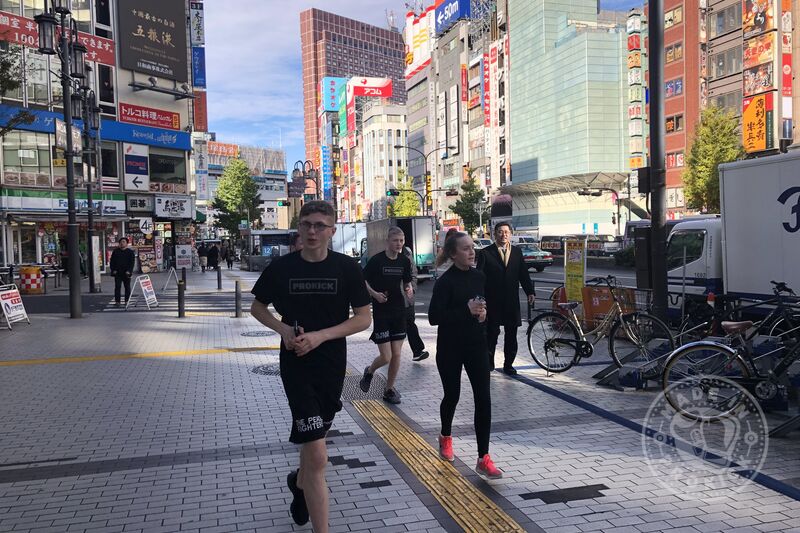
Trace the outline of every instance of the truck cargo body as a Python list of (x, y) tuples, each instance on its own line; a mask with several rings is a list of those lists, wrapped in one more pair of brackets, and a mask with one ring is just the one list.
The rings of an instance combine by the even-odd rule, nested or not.
[(354, 223), (336, 223), (336, 231), (332, 237), (330, 246), (332, 250), (350, 256), (357, 256), (359, 252), (361, 240), (367, 236), (366, 222), (356, 222)]
[(367, 222), (366, 252), (362, 258), (362, 266), (370, 258), (385, 249), (388, 229), (392, 226), (399, 226), (405, 234), (405, 245), (411, 249), (418, 269), (419, 278), (424, 279), (431, 276), (434, 269), (435, 254), (433, 238), (434, 232), (434, 221), (432, 217), (394, 217), (385, 219)]

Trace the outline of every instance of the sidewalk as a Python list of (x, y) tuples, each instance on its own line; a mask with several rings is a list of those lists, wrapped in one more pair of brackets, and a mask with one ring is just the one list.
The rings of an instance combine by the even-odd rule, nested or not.
[[(298, 448), (287, 443), (290, 418), (277, 369), (277, 338), (251, 318), (235, 319), (224, 316), (191, 316), (180, 320), (172, 312), (156, 311), (132, 313), (99, 312), (78, 321), (45, 313), (0, 334), (0, 400), (3, 406), (3, 436), (0, 440), (0, 531), (311, 531), (311, 526), (295, 527), (287, 511), (291, 498), (284, 478), (298, 464)], [(378, 399), (383, 377), (377, 376), (369, 397), (355, 390), (360, 373), (377, 352), (365, 331), (348, 341), (349, 357), (343, 407), (328, 438), (332, 531), (562, 531), (800, 531), (800, 433), (771, 441), (759, 483), (744, 484), (729, 476), (716, 499), (677, 494), (660, 483), (684, 465), (646, 459), (640, 426), (657, 393), (598, 388), (591, 378), (606, 357), (602, 353), (561, 375), (548, 376), (530, 365), (521, 337), (520, 379), (492, 372), (493, 418), (492, 455), (506, 474), (502, 480), (485, 482), (474, 473), (476, 455), (469, 381), (464, 376), (454, 427), (455, 469), (434, 459), (442, 388), (433, 358), (414, 364), (406, 347), (398, 385), (404, 403), (388, 410)], [(193, 273), (190, 286), (198, 292), (215, 291), (217, 277)], [(417, 322), (428, 349), (434, 353), (435, 331), (420, 313)], [(251, 284), (257, 275), (242, 276)]]

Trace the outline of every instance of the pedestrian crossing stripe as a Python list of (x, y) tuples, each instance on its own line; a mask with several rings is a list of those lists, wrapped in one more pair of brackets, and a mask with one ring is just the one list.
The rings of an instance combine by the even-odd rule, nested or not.
[(523, 532), (526, 531), (502, 509), (459, 473), (451, 463), (441, 459), (437, 451), (388, 408), (375, 400), (354, 400), (353, 405), (378, 434), (394, 451), (403, 462), (426, 487), (459, 526), (469, 532)]

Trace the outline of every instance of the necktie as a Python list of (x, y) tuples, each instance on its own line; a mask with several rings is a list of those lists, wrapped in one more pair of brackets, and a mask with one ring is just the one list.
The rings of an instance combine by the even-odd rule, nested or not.
[(507, 248), (503, 248), (502, 251), (502, 256), (505, 267), (506, 266), (508, 265), (508, 250)]

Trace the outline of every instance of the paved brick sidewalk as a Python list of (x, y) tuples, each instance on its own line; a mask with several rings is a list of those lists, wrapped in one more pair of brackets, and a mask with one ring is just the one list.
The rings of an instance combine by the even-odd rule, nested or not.
[[(192, 316), (179, 320), (173, 312), (157, 311), (132, 313), (98, 313), (78, 321), (50, 315), (35, 315), (32, 326), (18, 325), (12, 332), (0, 331), (0, 363), (62, 356), (77, 361), (70, 363), (0, 366), (0, 400), (3, 406), (3, 432), (0, 441), (0, 531), (311, 531), (293, 525), (288, 513), (289, 494), (284, 478), (298, 461), (298, 448), (287, 443), (289, 416), (279, 376), (252, 373), (254, 367), (277, 364), (277, 351), (260, 349), (277, 343), (277, 336), (249, 337), (241, 334), (264, 330), (251, 318), (235, 319), (219, 316)], [(471, 392), (465, 377), (454, 427), (458, 470), (531, 531), (800, 531), (800, 502), (758, 483), (729, 488), (725, 496), (714, 501), (681, 498), (662, 486), (644, 459), (641, 434), (585, 407), (582, 401), (640, 424), (656, 392), (620, 392), (596, 387), (590, 377), (599, 366), (580, 366), (563, 375), (549, 377), (535, 369), (521, 371), (537, 386), (492, 373), (493, 417), (492, 453), (507, 477), (488, 483), (476, 477)], [(459, 531), (455, 522), (351, 405), (346, 403), (329, 438), (332, 531)], [(398, 385), (404, 401), (395, 412), (431, 444), (435, 443), (441, 387), (433, 358), (414, 364), (407, 348)], [(792, 487), (800, 486), (800, 433), (786, 440), (773, 439), (763, 473)], [(349, 342), (350, 385), (376, 352), (364, 331)], [(429, 350), (434, 353), (435, 333), (422, 314), (417, 321)], [(194, 284), (198, 292), (216, 288), (215, 277)], [(109, 360), (102, 357), (122, 354), (130, 358)], [(664, 475), (671, 465), (655, 465)], [(243, 272), (246, 284), (256, 278)]]

